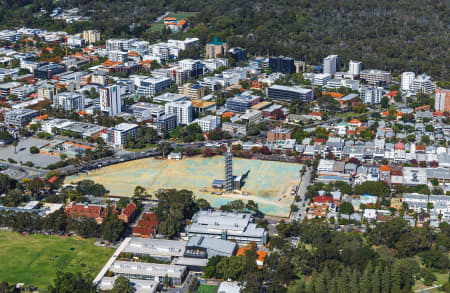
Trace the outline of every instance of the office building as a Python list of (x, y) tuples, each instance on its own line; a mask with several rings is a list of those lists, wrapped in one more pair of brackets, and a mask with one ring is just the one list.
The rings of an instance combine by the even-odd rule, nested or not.
[(273, 73), (278, 72), (278, 73), (289, 74), (295, 73), (296, 68), (295, 70), (294, 60), (293, 58), (280, 56), (278, 57), (270, 57), (268, 61), (269, 63), (269, 67)]
[(12, 94), (20, 98), (23, 98), (27, 96), (35, 91), (35, 87), (33, 85), (29, 84), (27, 85), (25, 85), (13, 88), (11, 92)]
[(178, 88), (178, 93), (183, 95), (191, 99), (199, 99), (206, 95), (206, 87), (204, 87), (198, 84), (186, 83), (179, 87)]
[(121, 147), (125, 145), (130, 137), (133, 141), (136, 137), (137, 129), (138, 129), (138, 125), (133, 123), (121, 123), (112, 128), (108, 129), (107, 136), (107, 143), (115, 147)]
[(177, 115), (175, 114), (165, 114), (159, 117), (158, 117), (156, 121), (155, 122), (157, 133), (164, 136), (177, 127)]
[(244, 113), (253, 106), (259, 103), (260, 103), (260, 97), (254, 95), (243, 93), (240, 95), (236, 95), (235, 97), (227, 99), (226, 103), (225, 105), (228, 110), (235, 112)]
[(336, 74), (337, 68), (338, 56), (336, 55), (330, 55), (323, 59), (323, 73), (326, 74), (333, 75), (335, 72)]
[(191, 100), (194, 114), (198, 117), (202, 114), (209, 112), (213, 113), (216, 112), (216, 103), (211, 101), (195, 100)]
[(406, 91), (410, 91), (412, 86), (413, 81), (415, 78), (415, 73), (413, 72), (403, 72), (401, 78), (401, 90), (405, 92)]
[(360, 95), (361, 101), (366, 104), (377, 104), (381, 103), (381, 100), (383, 96), (383, 88), (381, 87), (366, 87), (361, 89)]
[(430, 94), (435, 90), (435, 86), (433, 82), (431, 81), (431, 77), (425, 74), (421, 74), (416, 77), (413, 81), (411, 87), (411, 91), (416, 94), (420, 92), (424, 94)]
[(90, 44), (95, 42), (100, 41), (100, 32), (97, 30), (87, 30), (82, 32), (82, 37), (85, 41), (85, 42)]
[(330, 74), (324, 73), (320, 74), (320, 73), (318, 74), (314, 74), (314, 77), (312, 83), (314, 85), (323, 87), (326, 86), (328, 81), (330, 81), (332, 76)]
[(239, 118), (243, 121), (248, 125), (252, 124), (256, 124), (262, 121), (263, 117), (263, 112), (258, 110), (254, 110), (248, 109), (245, 114), (241, 115)]
[(189, 100), (188, 99), (185, 95), (181, 94), (172, 93), (168, 92), (170, 93), (165, 93), (160, 95), (153, 98), (153, 101), (158, 102), (167, 103), (172, 102), (176, 102), (185, 100)]
[(5, 123), (11, 126), (22, 127), (28, 124), (33, 118), (38, 116), (38, 112), (36, 110), (32, 110), (27, 108), (23, 108), (21, 109), (15, 109), (5, 113), (4, 115), (4, 119)]
[(314, 94), (313, 89), (307, 89), (294, 86), (274, 85), (266, 89), (266, 94), (268, 98), (277, 100), (293, 102), (291, 101), (296, 101), (311, 102), (314, 98)]
[(353, 75), (359, 75), (361, 71), (361, 63), (362, 62), (358, 61), (351, 60), (349, 63), (349, 73)]
[(129, 242), (122, 250), (123, 253), (129, 253), (137, 257), (144, 257), (149, 256), (156, 259), (164, 261), (170, 261), (177, 257), (181, 257), (184, 255), (186, 244), (186, 242), (181, 240), (152, 239), (147, 238), (131, 237)]
[(165, 113), (168, 114), (176, 114), (177, 116), (177, 125), (186, 125), (191, 123), (193, 119), (192, 110), (192, 105), (191, 101), (179, 101), (175, 102), (170, 102), (165, 105)]
[(365, 70), (361, 71), (360, 76), (360, 78), (369, 84), (374, 85), (378, 85), (390, 83), (392, 78), (390, 73), (386, 71), (370, 69), (371, 70)]
[(189, 77), (193, 76), (194, 77), (198, 77), (198, 76), (203, 74), (203, 65), (200, 60), (188, 59), (184, 59), (178, 62), (178, 66), (182, 68), (183, 70), (187, 70), (190, 72)]
[(210, 115), (208, 115), (206, 116), (198, 119), (194, 122), (197, 122), (204, 133), (211, 131), (217, 128), (218, 127), (220, 127), (220, 118), (216, 116)]
[(60, 93), (54, 97), (53, 102), (53, 107), (61, 109), (64, 111), (83, 111), (84, 109), (84, 97), (82, 94), (69, 92), (62, 92), (64, 93)]
[(273, 142), (283, 140), (291, 139), (291, 131), (290, 129), (282, 128), (276, 128), (267, 132), (267, 141), (269, 142)]
[(109, 51), (128, 51), (133, 43), (137, 41), (137, 39), (110, 39), (106, 41), (106, 49)]
[(35, 78), (44, 79), (51, 79), (53, 75), (54, 75), (65, 72), (66, 70), (64, 66), (63, 65), (55, 64), (48, 64), (36, 68), (34, 71), (34, 76)]
[(121, 102), (120, 87), (116, 85), (110, 85), (100, 89), (100, 110), (106, 113), (110, 116), (115, 116), (121, 113), (122, 105), (121, 107)]
[(235, 48), (230, 48), (228, 51), (229, 56), (234, 59), (236, 63), (239, 63), (241, 61), (246, 61), (247, 59), (247, 50), (239, 47), (233, 47)]
[(245, 124), (234, 123), (230, 122), (224, 122), (222, 125), (222, 130), (233, 136), (246, 136), (247, 134), (247, 128)]
[(133, 112), (133, 114), (138, 120), (143, 121), (151, 119), (156, 119), (165, 114), (165, 107), (162, 105), (144, 102), (138, 102), (130, 107), (130, 108)]
[(171, 83), (171, 79), (167, 77), (161, 77), (159, 78), (147, 78), (143, 80), (139, 80), (141, 81), (137, 84), (138, 87), (136, 92), (137, 96), (154, 96), (159, 93), (160, 93), (165, 89), (170, 87)]
[(225, 55), (228, 49), (228, 44), (224, 42), (221, 42), (218, 37), (215, 37), (213, 41), (207, 44), (205, 48), (206, 52), (206, 58), (215, 58), (219, 56)]
[(207, 237), (199, 236), (194, 236), (189, 239), (186, 246), (184, 257), (197, 258), (207, 258), (209, 259), (215, 256), (219, 256), (230, 257), (236, 254), (238, 247), (237, 243), (230, 241), (219, 239)]
[(123, 276), (127, 278), (142, 280), (158, 281), (161, 285), (164, 283), (164, 279), (167, 279), (169, 285), (181, 285), (184, 281), (187, 274), (187, 267), (185, 266), (164, 264), (146, 263), (140, 262), (120, 261), (116, 260), (112, 266), (108, 269), (115, 275)]
[(109, 61), (115, 62), (126, 63), (128, 60), (128, 53), (123, 51), (109, 51), (107, 56)]
[(216, 211), (209, 210), (207, 211), (200, 211), (195, 214), (192, 219), (192, 223), (186, 227), (185, 231), (189, 237), (200, 236), (234, 241), (238, 243), (247, 243), (253, 241), (259, 245), (263, 245), (267, 244), (268, 238), (268, 232), (263, 228), (258, 228), (251, 214), (249, 213), (239, 213)]
[(435, 111), (438, 112), (450, 112), (450, 90), (446, 89), (438, 88), (435, 93)]
[(42, 99), (53, 100), (54, 95), (58, 94), (57, 93), (57, 90), (55, 86), (49, 84), (45, 84), (38, 88), (37, 95), (38, 93), (38, 99)]

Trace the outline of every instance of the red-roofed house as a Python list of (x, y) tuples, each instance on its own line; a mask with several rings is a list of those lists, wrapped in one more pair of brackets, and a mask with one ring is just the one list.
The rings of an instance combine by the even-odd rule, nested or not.
[(394, 145), (394, 159), (397, 161), (404, 161), (406, 156), (405, 147), (403, 143), (399, 142)]
[(333, 203), (333, 198), (328, 196), (316, 196), (313, 201), (313, 204), (318, 205), (328, 205), (332, 203)]
[(355, 118), (356, 119), (353, 119), (346, 123), (348, 124), (348, 125), (356, 127), (360, 127), (362, 124), (360, 120)]
[(130, 221), (132, 221), (136, 214), (137, 209), (136, 205), (132, 202), (130, 202), (122, 211), (118, 218), (122, 220), (126, 223), (130, 223)]
[(137, 237), (146, 238), (152, 238), (155, 233), (159, 222), (155, 214), (148, 213), (144, 213), (139, 221), (136, 225), (132, 230), (132, 235)]
[(104, 207), (99, 205), (77, 204), (68, 204), (65, 209), (65, 213), (70, 217), (78, 219), (83, 217), (95, 219), (99, 225), (101, 223), (103, 222), (104, 215), (102, 218), (102, 214), (104, 214)]

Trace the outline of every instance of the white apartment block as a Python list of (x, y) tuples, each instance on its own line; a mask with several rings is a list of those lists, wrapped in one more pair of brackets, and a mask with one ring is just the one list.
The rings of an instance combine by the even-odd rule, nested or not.
[(55, 96), (53, 102), (53, 107), (63, 109), (61, 110), (68, 111), (80, 111), (84, 110), (84, 97), (82, 94), (69, 92), (64, 92)]
[(326, 74), (333, 75), (337, 70), (337, 62), (338, 56), (336, 55), (330, 55), (323, 59), (323, 73)]
[(361, 63), (362, 62), (358, 61), (351, 60), (349, 63), (349, 73), (353, 75), (359, 75), (361, 71)]
[(211, 131), (218, 127), (220, 127), (220, 118), (216, 116), (210, 115), (203, 117), (196, 120), (195, 122), (197, 122), (204, 133)]
[(177, 125), (186, 125), (192, 122), (192, 105), (191, 101), (178, 101), (176, 102), (170, 102), (165, 105), (165, 114), (176, 114), (177, 116)]
[(328, 81), (331, 80), (331, 75), (326, 73), (322, 73), (324, 74), (315, 74), (313, 79), (312, 84), (318, 86), (326, 86)]
[(433, 82), (431, 81), (431, 77), (425, 74), (421, 74), (416, 77), (413, 81), (411, 87), (411, 91), (415, 93), (421, 92), (425, 94), (430, 94), (435, 90), (435, 86)]
[(100, 89), (100, 107), (101, 111), (105, 112), (110, 116), (115, 116), (121, 113), (121, 99), (120, 90), (119, 86), (115, 85), (110, 85)]
[(132, 44), (138, 40), (136, 39), (111, 39), (106, 41), (106, 49), (109, 51), (128, 51)]
[(381, 100), (383, 96), (383, 88), (381, 87), (365, 87), (367, 88), (362, 88), (360, 94), (361, 100), (366, 104), (377, 104), (381, 103)]
[(413, 81), (415, 78), (415, 73), (413, 72), (403, 72), (401, 78), (401, 90), (404, 91), (410, 91), (412, 86)]
[(96, 30), (87, 30), (82, 32), (82, 37), (86, 42), (90, 44), (95, 42), (100, 41), (101, 35), (100, 37), (100, 32)]
[(138, 79), (134, 80), (137, 87), (137, 92), (135, 93), (139, 96), (154, 96), (170, 86), (172, 82), (170, 78), (166, 77), (162, 77), (158, 78), (147, 78), (142, 80)]
[(108, 136), (107, 140), (108, 144), (109, 144), (115, 147), (121, 147), (125, 145), (128, 141), (129, 138), (134, 139), (136, 138), (137, 128), (138, 130), (138, 126), (137, 124), (129, 123), (121, 123), (112, 128), (108, 129)]

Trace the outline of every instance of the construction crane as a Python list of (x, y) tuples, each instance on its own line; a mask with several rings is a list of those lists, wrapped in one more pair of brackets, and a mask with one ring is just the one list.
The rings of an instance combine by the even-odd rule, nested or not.
[(67, 40), (67, 36), (64, 37), (65, 41), (65, 57), (67, 58), (68, 57), (68, 53)]

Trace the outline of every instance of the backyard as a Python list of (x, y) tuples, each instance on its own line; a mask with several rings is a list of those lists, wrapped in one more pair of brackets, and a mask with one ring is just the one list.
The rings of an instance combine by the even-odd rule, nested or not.
[(97, 274), (112, 254), (113, 250), (109, 248), (94, 246), (95, 239), (78, 239), (71, 237), (50, 236), (42, 235), (24, 235), (14, 232), (0, 231), (0, 247), (2, 248), (0, 252), (0, 281), (6, 281), (10, 283), (22, 283), (35, 286), (41, 289), (45, 289), (52, 283), (57, 271), (60, 270), (71, 272), (76, 272), (89, 273), (93, 278)]

